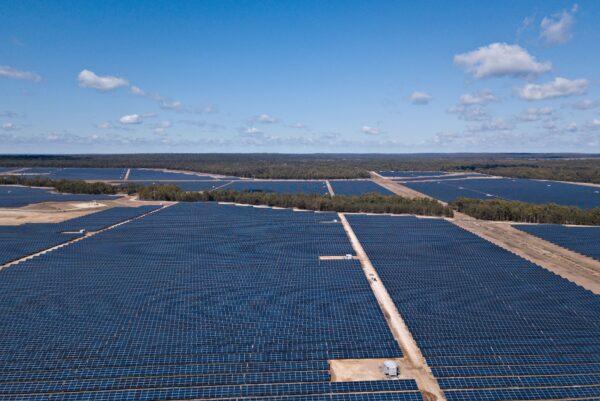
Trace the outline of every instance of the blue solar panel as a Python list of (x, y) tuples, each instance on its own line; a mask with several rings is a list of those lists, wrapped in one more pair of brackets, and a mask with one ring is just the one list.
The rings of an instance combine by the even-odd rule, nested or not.
[(600, 261), (600, 227), (569, 227), (561, 225), (543, 224), (537, 225), (514, 225), (512, 226), (520, 230), (536, 236), (560, 246), (579, 253), (596, 259)]
[[(598, 387), (584, 387), (600, 384), (600, 299), (592, 293), (552, 273), (490, 243), (444, 220), (407, 217), (352, 215), (348, 219), (404, 319), (449, 400), (532, 399), (541, 394), (549, 399), (558, 398), (595, 397)], [(556, 395), (543, 388), (556, 385)], [(497, 389), (496, 393), (482, 389), (487, 387)], [(470, 391), (456, 389), (480, 388)]]
[(0, 265), (33, 254), (78, 237), (82, 233), (74, 233), (80, 230), (95, 231), (146, 213), (159, 207), (157, 206), (142, 206), (140, 207), (131, 207), (113, 208), (55, 224), (26, 224), (14, 226), (0, 226)]
[[(178, 204), (39, 257), (0, 271), (0, 370), (0, 399), (120, 400), (139, 399), (150, 400), (247, 397), (258, 401), (264, 397), (348, 399), (421, 400), (414, 380), (343, 383), (330, 383), (327, 360), (332, 359), (401, 357), (402, 353), (390, 331), (357, 260), (320, 261), (318, 256), (354, 253), (336, 213), (301, 212), (220, 205), (213, 203)], [(92, 223), (80, 221), (76, 226)]]
[(474, 179), (433, 181), (429, 182), (407, 182), (403, 185), (443, 201), (450, 202), (461, 196), (479, 199), (490, 199), (497, 198), (538, 204), (551, 203), (568, 206), (574, 206), (586, 209), (600, 206), (600, 188), (581, 185), (550, 181), (544, 181), (525, 179)]
[(128, 169), (122, 168), (60, 168), (51, 171), (48, 177), (52, 179), (84, 180), (123, 180)]
[(335, 195), (347, 195), (351, 196), (356, 195), (363, 195), (367, 193), (375, 193), (383, 195), (393, 195), (393, 193), (387, 189), (370, 180), (329, 180)]
[(324, 181), (233, 181), (232, 183), (222, 188), (240, 191), (261, 192), (290, 193), (326, 194), (329, 192)]
[(207, 181), (139, 181), (135, 182), (136, 184), (149, 185), (174, 185), (178, 187), (184, 191), (202, 191), (219, 189), (223, 187), (222, 189), (227, 189), (228, 185), (231, 181), (213, 180)]
[(447, 174), (446, 172), (436, 171), (391, 171), (379, 171), (378, 174), (384, 177), (396, 177), (400, 178), (409, 177), (419, 177), (438, 176), (442, 175)]
[(0, 185), (0, 207), (6, 207), (13, 208), (25, 206), (31, 204), (45, 202), (85, 201), (117, 199), (115, 196), (105, 195), (71, 194), (66, 194), (53, 192), (53, 189), (6, 185)]
[(138, 181), (169, 180), (190, 180), (194, 181), (201, 180), (210, 180), (213, 178), (211, 176), (196, 174), (192, 174), (159, 170), (153, 169), (131, 169), (128, 179), (129, 181), (140, 180)]

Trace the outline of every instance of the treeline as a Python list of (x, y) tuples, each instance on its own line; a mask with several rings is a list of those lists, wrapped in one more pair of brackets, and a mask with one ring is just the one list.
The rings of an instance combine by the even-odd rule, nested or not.
[(403, 198), (398, 196), (385, 196), (373, 193), (359, 196), (335, 196), (312, 194), (288, 194), (223, 190), (219, 190), (207, 192), (186, 192), (174, 185), (159, 185), (141, 188), (138, 195), (141, 200), (149, 200), (178, 201), (184, 202), (205, 201), (231, 202), (254, 205), (261, 205), (322, 211), (410, 214), (452, 217), (453, 213), (451, 209), (434, 200), (424, 198), (414, 199)]
[(0, 185), (19, 185), (35, 187), (43, 187), (54, 188), (57, 192), (77, 194), (105, 194), (110, 195), (126, 193), (133, 194), (137, 192), (142, 186), (135, 183), (113, 185), (102, 182), (89, 182), (78, 180), (52, 180), (47, 178), (37, 177), (33, 178), (18, 176), (0, 176)]
[(367, 178), (370, 171), (393, 170), (480, 172), (495, 175), (529, 178), (600, 183), (600, 155), (583, 156), (574, 154), (375, 154), (184, 154), (117, 154), (113, 155), (22, 155), (18, 156), (10, 155), (0, 156), (0, 167), (108, 167), (131, 168), (162, 168), (193, 171), (251, 178), (281, 179)]
[(587, 210), (581, 209), (576, 207), (564, 206), (553, 204), (543, 204), (539, 205), (516, 201), (499, 200), (495, 199), (491, 200), (484, 200), (465, 198), (460, 198), (448, 205), (457, 211), (482, 220), (507, 221), (535, 223), (564, 224), (589, 225), (600, 225), (600, 207)]

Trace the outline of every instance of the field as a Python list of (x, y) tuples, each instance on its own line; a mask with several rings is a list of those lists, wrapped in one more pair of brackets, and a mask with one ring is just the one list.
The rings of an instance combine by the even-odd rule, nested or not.
[[(51, 400), (111, 400), (329, 401), (600, 400), (600, 240), (598, 228), (485, 221), (456, 213), (454, 217), (328, 212), (229, 203), (145, 201), (131, 195), (61, 194), (50, 189), (10, 185), (0, 187), (0, 401)], [(372, 171), (372, 179), (264, 180), (197, 172), (157, 169), (36, 166), (20, 169), (0, 169), (1, 173), (106, 182), (175, 185), (187, 191), (242, 190), (250, 193), (309, 194), (337, 197), (375, 193), (392, 196), (420, 196), (420, 192), (447, 202), (458, 191), (578, 205), (587, 209), (598, 205), (598, 187), (437, 171)], [(385, 360), (399, 364), (399, 376), (388, 376), (381, 370)]]

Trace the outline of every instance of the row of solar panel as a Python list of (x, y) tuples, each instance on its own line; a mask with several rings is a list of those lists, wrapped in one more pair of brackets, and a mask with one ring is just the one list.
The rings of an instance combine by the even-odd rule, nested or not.
[(106, 195), (69, 194), (58, 193), (46, 188), (37, 188), (8, 185), (0, 185), (0, 207), (11, 208), (20, 207), (30, 204), (44, 202), (56, 202), (79, 201), (83, 202), (87, 201), (116, 199), (116, 196)]
[(432, 369), (448, 400), (514, 400), (598, 397), (600, 388), (600, 301), (596, 295), (476, 236), (444, 220), (404, 217), (351, 215), (348, 219)]
[(141, 206), (139, 207), (115, 207), (55, 224), (45, 223), (35, 223), (12, 226), (0, 226), (0, 265), (44, 250), (78, 237), (83, 234), (78, 230), (96, 231), (126, 220), (142, 215), (160, 207), (158, 206)]
[(578, 207), (588, 209), (600, 206), (600, 188), (588, 186), (550, 181), (543, 181), (527, 179), (511, 179), (507, 178), (497, 179), (483, 179), (444, 180), (423, 182), (405, 182), (403, 185), (437, 199), (450, 203), (460, 197), (480, 199), (492, 199), (497, 198), (538, 204), (553, 203), (561, 205)]
[(537, 225), (514, 225), (512, 226), (520, 230), (536, 236), (560, 246), (581, 254), (588, 256), (600, 261), (600, 227), (576, 227), (559, 225), (543, 224)]
[(0, 272), (0, 291), (7, 296), (0, 298), (0, 376), (6, 399), (154, 399), (225, 398), (281, 396), (294, 394), (314, 399), (324, 394), (360, 392), (364, 400), (376, 393), (384, 399), (421, 399), (414, 381), (382, 382), (348, 385), (330, 383), (326, 368), (328, 359), (375, 358), (401, 357), (402, 353), (389, 330), (357, 260), (319, 261), (319, 256), (354, 253), (336, 214), (238, 207), (206, 203), (175, 205)]

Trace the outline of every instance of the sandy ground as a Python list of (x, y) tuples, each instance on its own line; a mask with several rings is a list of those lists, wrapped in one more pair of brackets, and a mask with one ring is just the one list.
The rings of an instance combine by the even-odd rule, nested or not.
[[(442, 401), (445, 397), (437, 381), (433, 375), (422, 354), (417, 344), (400, 314), (367, 255), (346, 218), (343, 213), (337, 213), (341, 221), (359, 260), (364, 273), (368, 281), (394, 337), (403, 351), (403, 373), (416, 381), (419, 389), (428, 399)], [(352, 372), (340, 372), (339, 375), (346, 375)]]
[(347, 359), (329, 360), (329, 367), (332, 382), (374, 381), (377, 380), (393, 380), (383, 373), (383, 363), (386, 361), (394, 361), (398, 363), (400, 375), (395, 379), (411, 379), (404, 372), (403, 366), (405, 362), (402, 358), (391, 358), (387, 359)]
[(566, 249), (537, 237), (521, 231), (511, 226), (510, 223), (479, 220), (455, 211), (455, 217), (449, 220), (458, 226), (550, 271), (591, 291), (596, 294), (600, 294), (600, 263), (594, 259)]
[(106, 200), (94, 202), (46, 202), (33, 204), (18, 208), (0, 208), (0, 225), (7, 226), (16, 225), (20, 225), (28, 223), (57, 223), (86, 215), (110, 208), (115, 207), (136, 207), (146, 205), (156, 205), (169, 204), (169, 202), (145, 201), (138, 201), (128, 197), (124, 197), (113, 200)]
[[(374, 172), (371, 172), (372, 178), (373, 181), (397, 195), (403, 197), (411, 199), (418, 198), (425, 198), (434, 199), (429, 196), (409, 188), (397, 182), (382, 177), (378, 174)], [(441, 202), (443, 204), (447, 203)]]
[(330, 196), (335, 196), (334, 190), (333, 189), (329, 180), (326, 180), (325, 182)]

